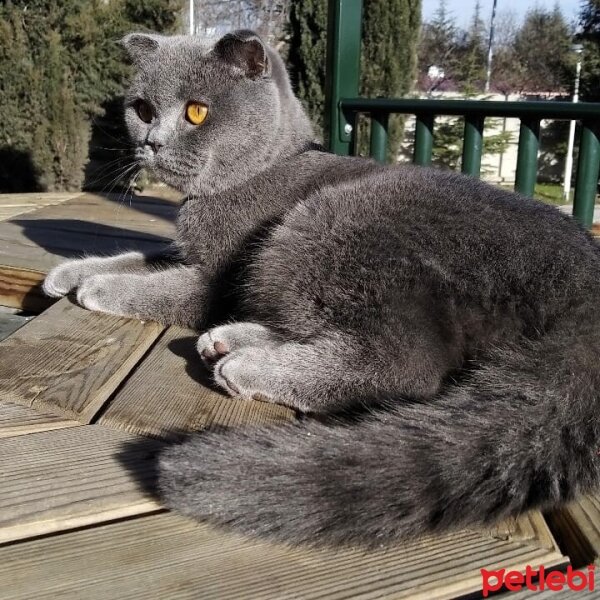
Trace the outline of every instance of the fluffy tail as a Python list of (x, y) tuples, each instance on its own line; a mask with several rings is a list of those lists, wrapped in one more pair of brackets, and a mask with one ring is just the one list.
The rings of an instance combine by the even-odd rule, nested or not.
[(600, 486), (600, 327), (578, 333), (558, 333), (518, 349), (500, 351), (465, 383), (428, 404), (405, 404), (356, 424), (332, 427), (313, 422), (280, 428), (193, 435), (189, 440), (164, 452), (160, 461), (160, 487), (167, 504), (178, 512), (232, 526), (246, 533), (280, 539), (292, 543), (361, 543), (370, 545), (461, 526), (487, 524), (530, 508), (555, 505)]

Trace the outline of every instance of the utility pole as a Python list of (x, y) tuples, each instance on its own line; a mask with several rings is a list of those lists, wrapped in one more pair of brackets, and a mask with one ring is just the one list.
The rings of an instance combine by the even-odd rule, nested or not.
[(194, 16), (194, 0), (189, 0), (189, 33), (190, 35), (194, 35), (195, 31)]
[(494, 30), (496, 13), (497, 5), (497, 0), (494, 0), (491, 18), (487, 57), (486, 66), (486, 78), (484, 92), (489, 94), (491, 80), (492, 62), (493, 56), (493, 52)]
[[(575, 135), (576, 121), (571, 120), (569, 129), (568, 146), (566, 158), (563, 186), (563, 201), (568, 203), (570, 199), (571, 183), (573, 167), (573, 159)], [(576, 104), (579, 100), (579, 92), (582, 62), (583, 45), (579, 44), (575, 44), (570, 48), (577, 56), (576, 72), (574, 90), (572, 102)]]

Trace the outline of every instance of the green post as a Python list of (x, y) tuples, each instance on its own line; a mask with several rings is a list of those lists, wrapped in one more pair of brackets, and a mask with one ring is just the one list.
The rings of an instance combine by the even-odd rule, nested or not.
[(465, 118), (464, 139), (463, 143), (462, 166), (462, 172), (472, 176), (479, 177), (481, 168), (481, 162), (483, 143), (483, 136), (484, 118), (478, 115), (474, 116), (467, 115)]
[(574, 199), (573, 216), (587, 228), (592, 227), (600, 167), (600, 143), (597, 131), (593, 129), (591, 123), (584, 122), (580, 141), (576, 183)]
[(530, 120), (522, 119), (520, 127), (516, 175), (515, 190), (520, 193), (527, 196), (533, 197), (537, 178), (538, 154), (539, 146), (540, 122), (536, 120)]
[(328, 134), (328, 146), (331, 151), (338, 154), (347, 155), (351, 153), (351, 146), (354, 123), (340, 110), (339, 102), (341, 98), (352, 98), (358, 96), (360, 69), (361, 24), (362, 20), (362, 0), (329, 0), (327, 43), (326, 104), (326, 110), (325, 121)]
[(413, 162), (418, 165), (427, 166), (431, 164), (433, 147), (433, 138), (434, 116), (430, 114), (418, 114), (416, 118), (415, 135), (415, 140)]
[(381, 162), (386, 162), (387, 154), (388, 130), (388, 123), (389, 117), (388, 113), (381, 113), (372, 113), (371, 118), (370, 147), (370, 156)]

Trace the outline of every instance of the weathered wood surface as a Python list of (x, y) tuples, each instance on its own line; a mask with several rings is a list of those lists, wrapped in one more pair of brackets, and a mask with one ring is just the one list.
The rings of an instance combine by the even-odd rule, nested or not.
[(33, 433), (36, 433), (80, 425), (78, 422), (50, 414), (44, 414), (30, 408), (10, 403), (2, 402), (0, 405), (0, 438), (11, 437)]
[(554, 527), (559, 533), (562, 544), (576, 566), (581, 566), (594, 563), (600, 567), (600, 495), (596, 494), (583, 497), (552, 513), (549, 517)]
[(197, 334), (182, 328), (172, 327), (164, 334), (132, 375), (118, 391), (98, 420), (99, 424), (121, 428), (134, 433), (162, 437), (169, 437), (200, 429), (287, 422), (295, 418), (295, 414), (291, 409), (265, 402), (234, 400), (207, 387), (208, 376), (195, 349)]
[(144, 488), (154, 477), (151, 447), (148, 439), (136, 447), (137, 438), (126, 433), (90, 425), (0, 439), (0, 481), (0, 543), (27, 538), (105, 521), (159, 510), (158, 504)]
[(131, 249), (151, 251), (161, 248), (172, 239), (174, 232), (174, 218), (177, 207), (176, 201), (145, 197), (131, 196), (82, 194), (59, 205), (46, 207), (0, 223), (0, 265), (46, 272), (66, 258), (78, 257), (84, 254), (108, 254)]
[(0, 594), (5, 600), (54, 598), (107, 600), (144, 598), (160, 600), (197, 599), (209, 600), (360, 599), (392, 598), (422, 600), (452, 598), (481, 589), (480, 568), (511, 568), (544, 562), (548, 565), (563, 562), (559, 553), (532, 545), (498, 540), (480, 533), (465, 532), (425, 538), (390, 549), (376, 551), (295, 549), (276, 544), (256, 541), (168, 514), (161, 514), (36, 540), (0, 550)]
[(81, 195), (81, 192), (74, 193), (57, 192), (53, 193), (30, 193), (0, 194), (0, 222), (16, 216), (37, 210), (46, 206), (55, 205), (75, 198)]
[(536, 591), (524, 590), (516, 592), (506, 592), (499, 595), (489, 596), (492, 600), (597, 600), (599, 596), (597, 584), (594, 591), (588, 589), (580, 591), (572, 591), (567, 586), (561, 591), (551, 591), (547, 590), (541, 591)]
[[(0, 549), (0, 599), (57, 598), (88, 599), (141, 598), (246, 599), (455, 598), (481, 589), (481, 568), (523, 569), (528, 565), (550, 567), (567, 563), (540, 513), (531, 513), (487, 531), (465, 531), (425, 538), (383, 551), (293, 549), (247, 538), (161, 512), (152, 492), (155, 488), (155, 453), (161, 444), (133, 434), (171, 438), (189, 430), (284, 422), (294, 418), (292, 410), (266, 403), (234, 401), (210, 389), (195, 348), (196, 335), (189, 331), (90, 313), (63, 299), (0, 344), (0, 542), (11, 542)], [(37, 288), (44, 272), (68, 256), (133, 248), (158, 249), (172, 236), (176, 202), (134, 197), (132, 207), (118, 198), (85, 194), (55, 206), (43, 208), (0, 223), (0, 304), (45, 306)], [(590, 557), (598, 546), (598, 501), (568, 509), (565, 520)]]
[(75, 305), (65, 298), (0, 343), (0, 399), (50, 412), (82, 422), (90, 422), (117, 387), (153, 344), (163, 329), (160, 325), (93, 313)]
[(41, 290), (41, 284), (44, 278), (44, 273), (27, 269), (23, 269), (5, 266), (0, 265), (0, 305), (35, 312), (41, 312), (53, 304), (55, 300), (47, 297)]

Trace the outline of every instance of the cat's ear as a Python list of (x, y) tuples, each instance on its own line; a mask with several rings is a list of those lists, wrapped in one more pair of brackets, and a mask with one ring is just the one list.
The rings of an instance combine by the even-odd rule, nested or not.
[(131, 60), (135, 63), (140, 63), (151, 58), (158, 49), (165, 36), (156, 34), (136, 33), (130, 33), (123, 37), (120, 42), (127, 52)]
[(267, 49), (259, 36), (255, 32), (248, 30), (239, 30), (226, 35), (217, 42), (213, 50), (214, 54), (223, 60), (242, 70), (245, 76), (249, 78), (254, 79), (270, 74), (270, 64)]

